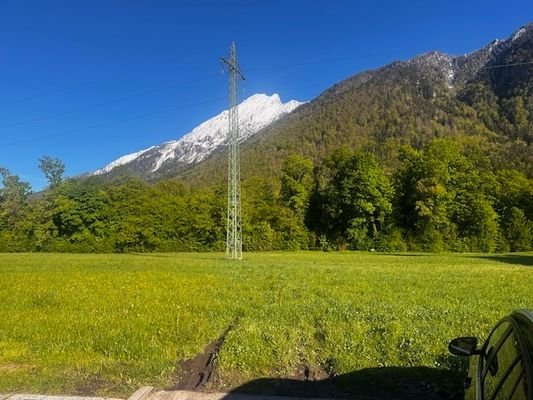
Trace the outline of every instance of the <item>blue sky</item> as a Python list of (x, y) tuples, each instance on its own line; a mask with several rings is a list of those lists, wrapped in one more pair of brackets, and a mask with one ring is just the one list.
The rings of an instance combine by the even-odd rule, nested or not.
[(58, 157), (66, 164), (68, 177), (94, 170), (125, 154), (180, 137), (200, 123), (227, 108), (227, 76), (223, 75), (219, 57), (227, 55), (230, 42), (236, 41), (240, 64), (247, 80), (240, 92), (241, 100), (255, 93), (279, 93), (283, 100), (310, 100), (335, 83), (363, 70), (375, 68), (396, 60), (405, 60), (423, 52), (438, 50), (454, 55), (470, 52), (497, 38), (505, 38), (533, 17), (533, 2), (529, 0), (416, 0), (412, 1), (284, 0), (200, 0), (196, 1), (122, 0), (61, 1), (56, 0), (0, 0), (0, 164), (30, 183), (36, 191), (46, 184), (37, 166), (39, 157), (46, 155)]

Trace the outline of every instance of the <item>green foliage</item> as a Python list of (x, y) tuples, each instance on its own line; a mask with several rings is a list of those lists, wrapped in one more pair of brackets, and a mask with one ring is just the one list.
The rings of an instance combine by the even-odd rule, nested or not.
[(529, 250), (533, 244), (533, 233), (531, 229), (531, 222), (527, 220), (522, 210), (516, 207), (511, 207), (503, 218), (503, 223), (502, 221), (504, 236), (509, 244), (510, 251), (520, 251)]
[(4, 168), (0, 167), (0, 173), (3, 187), (0, 190), (0, 251), (23, 251), (29, 244), (28, 235), (31, 229), (28, 217), (28, 198), (31, 192), (31, 186), (26, 182), (21, 181), (17, 175), (13, 175), (10, 171)]
[(0, 203), (2, 207), (0, 217), (3, 226), (11, 227), (18, 222), (22, 214), (27, 203), (28, 196), (31, 192), (31, 186), (26, 182), (20, 181), (19, 177), (10, 173), (6, 168), (0, 168), (0, 175), (2, 175), (2, 183), (3, 187), (0, 191)]
[[(316, 249), (344, 249), (390, 251), (519, 251), (532, 249), (533, 199), (533, 181), (517, 170), (497, 169), (477, 140), (436, 139), (417, 149), (406, 144), (397, 153), (397, 167), (389, 173), (373, 154), (365, 151), (337, 150), (315, 166), (309, 160), (297, 155), (290, 155), (283, 164), (279, 177), (251, 176), (243, 180), (242, 197), (244, 251)], [(32, 195), (28, 184), (2, 168), (3, 187), (0, 191), (0, 251), (110, 252), (203, 251), (221, 251), (225, 248), (226, 225), (226, 186), (222, 185), (191, 189), (183, 182), (170, 180), (153, 183), (125, 177), (110, 182), (98, 177), (68, 179), (37, 195)]]
[(322, 226), (318, 226), (318, 232), (327, 234), (330, 241), (336, 242), (338, 246), (342, 247), (346, 244), (353, 249), (369, 249), (374, 238), (380, 233), (385, 217), (392, 212), (392, 188), (386, 176), (374, 156), (365, 152), (352, 154), (344, 149), (332, 154), (324, 163), (317, 179), (317, 188), (313, 201), (316, 203), (312, 207), (318, 207), (314, 217), (323, 222)]
[(55, 188), (60, 184), (63, 179), (63, 175), (65, 170), (65, 165), (60, 159), (53, 157), (48, 156), (44, 156), (39, 159), (39, 167), (45, 176), (48, 181), (51, 188)]
[[(308, 244), (308, 233), (302, 218), (301, 211), (293, 207), (298, 202), (292, 202), (292, 207), (287, 204), (287, 197), (283, 198), (278, 193), (278, 182), (264, 178), (257, 177), (248, 179), (243, 184), (243, 203), (242, 207), (243, 217), (243, 249), (248, 250), (261, 250), (278, 249), (289, 250), (306, 249)], [(302, 191), (294, 196), (302, 198)]]
[(451, 194), (447, 187), (450, 180), (450, 173), (449, 164), (454, 162), (459, 153), (453, 144), (443, 141), (434, 141), (426, 151), (418, 151), (408, 147), (403, 148), (400, 158), (401, 166), (396, 174), (395, 181), (397, 216), (401, 226), (416, 238), (420, 236), (423, 250), (442, 250), (441, 243), (446, 239), (450, 239), (450, 222), (448, 218), (448, 209), (451, 199)]
[(456, 251), (480, 251), (491, 252), (496, 250), (499, 242), (499, 234), (498, 193), (494, 190), (498, 183), (488, 161), (480, 154), (449, 140), (434, 140), (423, 150), (415, 150), (410, 147), (404, 148), (400, 157), (401, 165), (395, 175), (396, 198), (395, 203), (395, 218), (399, 227), (406, 229), (411, 249), (435, 251), (451, 250)]
[(408, 249), (407, 245), (405, 241), (401, 230), (393, 226), (390, 226), (380, 233), (374, 241), (375, 250), (382, 252), (404, 252)]
[(304, 158), (298, 155), (291, 155), (285, 159), (282, 165), (281, 172), (281, 190), (280, 197), (284, 205), (295, 211), (299, 216), (303, 217), (308, 206), (309, 200), (309, 189), (311, 185), (311, 174), (313, 167), (312, 161)]
[(510, 208), (515, 207), (521, 209), (529, 220), (533, 220), (533, 179), (528, 179), (523, 173), (513, 170), (504, 169), (495, 172), (495, 180), (493, 188), (496, 209), (501, 216), (505, 214)]

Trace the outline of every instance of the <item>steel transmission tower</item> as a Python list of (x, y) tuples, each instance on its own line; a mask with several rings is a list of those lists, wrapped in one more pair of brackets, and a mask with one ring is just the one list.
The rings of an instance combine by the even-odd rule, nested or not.
[(229, 74), (229, 120), (228, 143), (228, 199), (227, 224), (226, 258), (233, 259), (242, 259), (242, 228), (241, 205), (240, 166), (239, 139), (238, 110), (238, 104), (237, 100), (238, 92), (238, 83), (239, 79), (245, 80), (245, 79), (239, 68), (237, 60), (235, 43), (231, 43), (229, 59), (221, 58), (228, 70)]

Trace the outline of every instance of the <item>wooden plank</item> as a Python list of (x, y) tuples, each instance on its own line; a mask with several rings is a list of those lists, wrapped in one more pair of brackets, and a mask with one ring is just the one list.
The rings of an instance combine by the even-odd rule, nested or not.
[(173, 392), (171, 391), (158, 390), (160, 391), (155, 391), (150, 394), (150, 399), (148, 400), (173, 400), (173, 396), (172, 398)]
[[(239, 400), (320, 400), (315, 398), (287, 397), (280, 396), (262, 395), (239, 393), (226, 393), (204, 392), (185, 391), (179, 390), (177, 391), (156, 392), (156, 396), (150, 398), (150, 400), (220, 400), (226, 399)], [(173, 396), (169, 399), (168, 396), (169, 394)], [(329, 400), (327, 399), (319, 399), (322, 400)]]
[(128, 400), (140, 400), (147, 399), (151, 392), (153, 391), (154, 387), (150, 386), (144, 386), (146, 387), (142, 387), (139, 389), (128, 398)]
[(42, 400), (47, 396), (43, 395), (25, 394), (17, 394), (13, 396), (9, 399), (16, 400)]
[(41, 395), (23, 394), (15, 394), (8, 399), (13, 400), (42, 400), (46, 397), (45, 395)]
[(84, 400), (88, 399), (95, 400), (105, 400), (104, 398), (100, 397), (93, 397), (73, 396), (60, 396), (48, 395), (50, 396), (46, 396), (43, 400)]

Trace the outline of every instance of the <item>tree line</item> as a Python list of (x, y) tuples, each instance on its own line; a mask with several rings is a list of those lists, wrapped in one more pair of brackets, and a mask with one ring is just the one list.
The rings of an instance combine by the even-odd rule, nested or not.
[[(340, 148), (317, 163), (294, 153), (285, 158), (278, 177), (267, 177), (257, 174), (244, 180), (242, 185), (243, 247), (247, 251), (314, 249), (328, 250), (425, 251), (460, 251), (491, 252), (524, 251), (533, 249), (533, 180), (515, 169), (494, 169), (494, 164), (477, 145), (445, 139), (434, 139), (419, 149), (406, 145), (399, 148), (395, 171), (385, 170), (373, 153)], [(54, 157), (42, 157), (39, 165), (49, 183), (48, 189), (40, 193), (32, 193), (30, 185), (4, 168), (0, 168), (3, 186), (0, 190), (0, 251), (111, 252), (194, 251), (222, 251), (225, 245), (226, 223), (226, 187), (220, 183), (197, 189), (178, 179), (149, 183), (136, 178), (124, 177), (110, 181), (98, 176), (63, 180), (64, 164)]]

